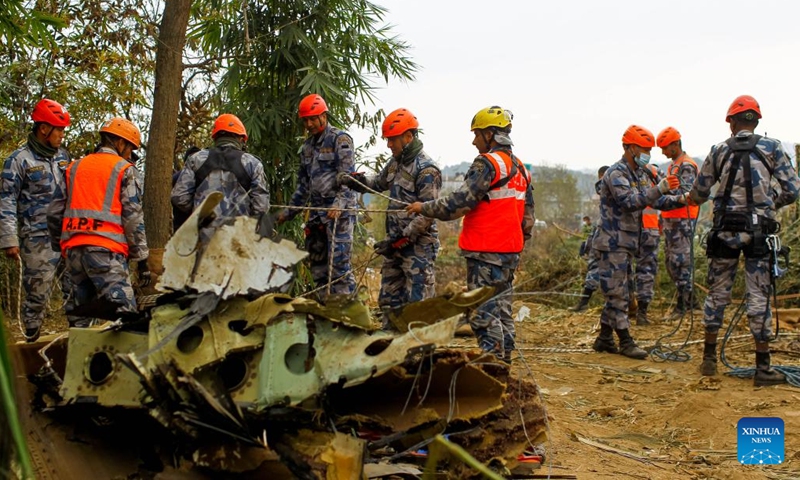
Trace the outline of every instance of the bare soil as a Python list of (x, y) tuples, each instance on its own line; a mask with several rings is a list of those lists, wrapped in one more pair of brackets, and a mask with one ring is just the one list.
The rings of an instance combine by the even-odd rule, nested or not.
[[(690, 339), (697, 341), (684, 349), (692, 358), (684, 362), (635, 360), (614, 354), (586, 352), (545, 351), (544, 346), (565, 349), (590, 348), (595, 336), (600, 310), (599, 306), (582, 314), (527, 303), (532, 312), (530, 318), (518, 323), (518, 340), (523, 359), (516, 360), (513, 369), (520, 375), (533, 377), (541, 388), (550, 421), (545, 464), (537, 473), (572, 474), (581, 480), (615, 478), (670, 479), (799, 479), (800, 472), (800, 390), (789, 385), (755, 388), (750, 380), (723, 375), (728, 369), (720, 363), (718, 376), (702, 377), (699, 373), (702, 350), (701, 314), (695, 311), (695, 327)], [(737, 461), (737, 421), (743, 417), (781, 417), (785, 423), (785, 460), (782, 465), (744, 466)], [(796, 318), (784, 318), (782, 328), (786, 335), (772, 347), (788, 353), (773, 355), (773, 365), (799, 365), (800, 353), (797, 349)], [(751, 367), (754, 363), (753, 344), (746, 327), (741, 326), (732, 335), (744, 337), (731, 340), (726, 350), (729, 362), (735, 366)], [(652, 345), (657, 338), (673, 330), (676, 324), (659, 323), (651, 326), (630, 328), (640, 346)], [(680, 330), (662, 343), (684, 342), (690, 327), (687, 318)], [(660, 319), (664, 312), (654, 311), (650, 318)], [(474, 345), (474, 339), (463, 339), (465, 345)]]

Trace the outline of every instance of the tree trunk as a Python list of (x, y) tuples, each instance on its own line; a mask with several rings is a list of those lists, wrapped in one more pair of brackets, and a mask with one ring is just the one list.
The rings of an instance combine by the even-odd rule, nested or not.
[[(145, 187), (143, 201), (145, 224), (149, 247), (157, 252), (162, 252), (171, 234), (171, 208), (170, 195), (177, 131), (177, 125), (183, 73), (182, 56), (185, 43), (191, 4), (191, 0), (166, 0), (162, 20), (160, 25), (156, 61), (153, 111), (150, 128), (145, 166)], [(160, 257), (153, 262), (160, 264)], [(160, 265), (151, 265), (157, 269)]]

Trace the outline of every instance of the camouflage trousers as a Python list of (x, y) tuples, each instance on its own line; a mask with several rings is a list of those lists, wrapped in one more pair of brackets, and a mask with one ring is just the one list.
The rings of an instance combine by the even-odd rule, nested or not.
[(588, 268), (584, 283), (584, 289), (593, 291), (597, 291), (599, 287), (598, 260), (598, 251), (593, 250), (589, 253), (588, 264)]
[(519, 263), (519, 254), (488, 254), (499, 258), (501, 265), (486, 262), (476, 258), (467, 257), (467, 285), (470, 290), (486, 286), (492, 286), (496, 288), (493, 298), (483, 304), (475, 311), (470, 319), (470, 324), (482, 349), (508, 358), (516, 347), (515, 340), (515, 327), (512, 315), (512, 293), (514, 273)]
[(93, 303), (103, 303), (110, 304), (115, 307), (115, 311), (121, 313), (137, 313), (137, 306), (129, 275), (129, 269), (126, 257), (121, 254), (112, 252), (102, 247), (84, 246), (68, 249), (66, 259), (66, 267), (73, 286), (73, 290), (66, 307), (68, 313), (75, 311), (76, 307), (84, 307)]
[[(35, 328), (41, 326), (43, 321), (53, 288), (54, 279), (59, 271), (63, 270), (64, 264), (60, 260), (60, 253), (52, 250), (49, 236), (21, 237), (20, 254), (23, 266), (22, 283), (25, 296), (21, 308), (22, 320), (26, 328)], [(62, 275), (61, 282), (61, 288), (65, 297), (69, 292), (69, 280), (66, 275)]]
[(398, 251), (393, 252), (392, 256), (384, 259), (381, 271), (381, 287), (379, 297), (379, 306), (383, 309), (393, 309), (407, 304), (433, 297), (435, 293), (434, 253), (435, 245), (431, 244), (422, 245), (416, 244), (411, 244)]
[[(331, 281), (337, 280), (330, 285), (330, 294), (351, 294), (355, 291), (356, 285), (355, 278), (351, 270), (351, 253), (354, 224), (354, 216), (344, 214), (336, 220), (316, 218), (307, 222), (310, 229), (323, 227), (324, 235), (319, 242), (307, 243), (307, 248), (309, 252), (309, 264), (312, 277), (316, 286), (320, 287)], [(323, 288), (317, 296), (323, 301), (327, 293), (327, 288)], [(329, 263), (329, 257), (331, 253), (331, 239), (333, 239), (333, 261)], [(336, 229), (334, 233), (334, 222)]]
[(660, 242), (660, 237), (658, 229), (643, 229), (640, 239), (639, 246), (635, 260), (635, 275), (636, 297), (639, 302), (646, 303), (651, 302), (654, 295), (655, 280), (658, 268), (658, 250)]
[(691, 248), (693, 237), (692, 219), (670, 218), (662, 219), (665, 242), (665, 261), (668, 273), (679, 291), (686, 291), (691, 290), (693, 283), (693, 278)]
[[(771, 311), (768, 307), (769, 296), (771, 292), (769, 258), (745, 258), (745, 283), (747, 295), (747, 314), (750, 330), (756, 341), (767, 341), (771, 334)], [(709, 257), (708, 278), (709, 293), (704, 304), (704, 325), (707, 332), (717, 333), (722, 326), (725, 308), (731, 303), (731, 293), (739, 263), (739, 259)]]
[(630, 298), (629, 279), (633, 257), (633, 253), (623, 250), (619, 250), (614, 252), (598, 251), (598, 269), (600, 286), (605, 298), (605, 303), (601, 315), (601, 324), (608, 325), (615, 329), (628, 329), (630, 325), (628, 317), (628, 309)]

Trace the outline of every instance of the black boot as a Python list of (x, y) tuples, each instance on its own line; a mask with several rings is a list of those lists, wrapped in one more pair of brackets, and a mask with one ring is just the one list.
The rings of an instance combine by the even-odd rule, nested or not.
[(768, 342), (756, 342), (756, 372), (754, 376), (754, 386), (769, 386), (782, 384), (786, 382), (786, 378), (785, 375), (770, 368), (770, 355)]
[(620, 341), (619, 353), (627, 357), (637, 359), (645, 359), (648, 354), (646, 351), (638, 347), (627, 329), (618, 329), (616, 331)]
[(636, 326), (643, 326), (650, 325), (650, 322), (648, 318), (648, 312), (649, 302), (645, 301), (639, 301), (638, 304), (638, 308), (636, 316)]
[(588, 289), (589, 288), (584, 288), (579, 304), (569, 310), (576, 312), (580, 312), (586, 310), (588, 307), (589, 302), (594, 290)]
[(503, 356), (502, 360), (510, 366), (512, 362), (512, 353), (516, 348), (515, 337), (505, 332), (503, 342)]
[(704, 376), (714, 376), (717, 372), (717, 359), (716, 355), (717, 337), (717, 333), (706, 332), (705, 337), (703, 360), (700, 367), (701, 374)]
[(611, 326), (601, 323), (601, 330), (593, 345), (593, 349), (598, 352), (619, 353), (613, 335), (613, 329)]

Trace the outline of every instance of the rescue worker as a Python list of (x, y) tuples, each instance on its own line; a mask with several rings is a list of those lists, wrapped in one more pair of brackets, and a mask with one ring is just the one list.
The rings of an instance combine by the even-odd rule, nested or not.
[[(658, 268), (658, 250), (660, 243), (660, 235), (659, 212), (654, 206), (646, 206), (642, 212), (642, 230), (637, 251), (635, 257), (635, 265), (634, 274), (637, 305), (636, 312), (636, 324), (640, 326), (649, 325), (648, 309), (654, 295), (655, 281)], [(643, 168), (647, 187), (656, 186), (663, 177), (655, 166), (646, 164)]]
[[(395, 211), (386, 216), (386, 239), (375, 244), (375, 251), (385, 257), (381, 270), (381, 286), (378, 303), (383, 313), (383, 328), (390, 328), (389, 312), (408, 303), (415, 302), (433, 297), (435, 293), (434, 261), (439, 247), (438, 233), (435, 220), (418, 214), (409, 214), (404, 209), (404, 203), (389, 202), (388, 209)], [(423, 150), (423, 144), (419, 137), (419, 124), (417, 118), (408, 109), (402, 108), (389, 113), (382, 125), (382, 133), (393, 156), (378, 175), (369, 177), (362, 173), (338, 173), (339, 183), (361, 193), (367, 192), (367, 188), (378, 191), (389, 191), (389, 197), (407, 203), (437, 200), (442, 184), (441, 172), (430, 157)]]
[[(598, 259), (595, 251), (593, 247), (593, 242), (597, 229), (597, 224), (594, 224), (581, 249), (581, 256), (587, 260), (587, 272), (584, 283), (582, 295), (579, 304), (569, 310), (579, 312), (586, 310), (593, 294), (599, 287), (599, 279), (597, 267)], [(596, 191), (599, 191), (600, 181), (609, 167), (604, 165), (598, 171), (598, 180), (595, 185)], [(585, 219), (590, 217), (583, 217)]]
[[(258, 216), (269, 211), (269, 194), (262, 162), (256, 157), (243, 151), (248, 138), (244, 125), (239, 118), (231, 114), (222, 114), (215, 121), (212, 131), (213, 147), (201, 150), (189, 156), (179, 174), (171, 193), (171, 201), (174, 208), (187, 216), (196, 208), (213, 192), (223, 192), (223, 199), (214, 211), (215, 217), (208, 227), (217, 227), (232, 217), (239, 216)], [(204, 237), (209, 236), (214, 230), (204, 231)]]
[(147, 263), (148, 252), (140, 195), (139, 177), (133, 164), (137, 158), (134, 151), (141, 146), (140, 130), (129, 120), (117, 117), (106, 121), (100, 129), (100, 144), (95, 152), (71, 163), (67, 169), (65, 186), (57, 190), (47, 212), (47, 219), (54, 250), (59, 249), (66, 259), (67, 271), (71, 278), (73, 291), (66, 305), (67, 313), (89, 309), (102, 312), (106, 317), (119, 315), (124, 318), (138, 311), (129, 276), (128, 260), (138, 262), (138, 282), (141, 287), (150, 283), (150, 273)]
[[(311, 94), (303, 98), (299, 105), (298, 113), (308, 135), (302, 147), (296, 189), (289, 203), (294, 206), (320, 207), (324, 210), (311, 210), (305, 223), (306, 249), (309, 253), (310, 269), (315, 284), (319, 286), (330, 284), (330, 294), (352, 294), (355, 290), (355, 279), (351, 270), (351, 251), (355, 218), (356, 196), (354, 191), (337, 184), (337, 174), (354, 172), (354, 155), (353, 140), (348, 133), (332, 126), (328, 121), (328, 107), (321, 95)], [(295, 217), (300, 210), (288, 208), (278, 214), (277, 223), (281, 224)], [(320, 300), (324, 300), (327, 289), (323, 289), (319, 295)], [(333, 258), (329, 259), (332, 250)]]
[[(731, 293), (741, 253), (745, 258), (745, 282), (747, 294), (747, 314), (750, 330), (754, 338), (756, 371), (754, 378), (754, 386), (776, 385), (785, 382), (785, 375), (771, 369), (769, 343), (771, 332), (770, 290), (774, 280), (771, 276), (770, 251), (766, 238), (777, 232), (780, 226), (776, 219), (776, 210), (797, 200), (800, 189), (800, 181), (779, 141), (753, 133), (762, 115), (758, 102), (747, 94), (736, 98), (727, 111), (726, 121), (730, 124), (731, 138), (712, 147), (702, 166), (689, 195), (690, 203), (698, 205), (708, 200), (712, 187), (718, 183), (719, 187), (714, 196), (714, 224), (708, 236), (707, 253), (709, 258), (708, 277), (709, 292), (704, 305), (705, 344), (701, 371), (702, 375), (711, 376), (716, 374), (716, 348), (718, 332), (722, 325), (725, 308), (731, 302)], [(780, 187), (779, 191), (770, 186), (773, 181)]]
[[(665, 261), (668, 272), (677, 289), (677, 296), (676, 305), (667, 320), (675, 320), (682, 317), (685, 312), (696, 306), (696, 300), (693, 296), (693, 280), (692, 247), (694, 227), (700, 207), (687, 205), (671, 210), (661, 211), (662, 224), (665, 241)], [(693, 185), (698, 173), (698, 167), (695, 161), (683, 151), (680, 133), (673, 127), (667, 127), (658, 134), (657, 143), (663, 154), (672, 161), (667, 168), (668, 174), (677, 175), (680, 179), (682, 185)]]
[[(619, 353), (630, 358), (643, 359), (648, 353), (637, 346), (629, 331), (628, 311), (630, 296), (628, 281), (633, 255), (637, 252), (642, 231), (642, 212), (646, 206), (653, 206), (662, 199), (663, 195), (679, 185), (677, 176), (668, 176), (660, 181), (655, 187), (643, 169), (650, 162), (650, 151), (655, 145), (655, 138), (649, 130), (637, 125), (631, 125), (622, 136), (623, 156), (619, 161), (611, 166), (600, 181), (600, 223), (592, 245), (598, 252), (598, 268), (601, 287), (606, 300), (601, 316), (601, 330), (593, 345), (594, 350), (600, 352)], [(615, 343), (613, 335), (615, 330), (619, 339), (619, 349)]]
[(534, 203), (530, 176), (520, 159), (514, 155), (510, 136), (513, 114), (497, 105), (479, 110), (472, 120), (471, 129), (474, 134), (473, 144), (479, 152), (467, 173), (464, 182), (455, 192), (433, 201), (415, 202), (407, 207), (407, 211), (442, 220), (452, 220), (464, 217), (459, 240), (462, 255), (466, 258), (468, 288), (472, 289), (491, 285), (496, 288), (494, 297), (476, 310), (469, 322), (481, 348), (510, 363), (512, 353), (516, 346), (511, 296), (514, 276), (524, 244), (530, 237), (534, 224)]
[[(32, 112), (33, 127), (24, 146), (13, 152), (4, 162), (0, 187), (0, 245), (7, 257), (23, 263), (22, 282), (25, 295), (21, 310), (21, 319), (24, 325), (26, 342), (37, 341), (53, 287), (53, 281), (60, 262), (60, 256), (50, 248), (51, 240), (47, 227), (46, 208), (52, 201), (54, 192), (64, 184), (64, 173), (70, 161), (69, 153), (62, 146), (65, 128), (70, 125), (70, 114), (58, 103), (49, 99), (42, 99), (35, 106)], [(69, 290), (68, 282), (61, 285), (66, 294)]]
[[(182, 166), (175, 166), (173, 170), (172, 181), (172, 187), (174, 188), (180, 175), (182, 168), (186, 163), (190, 157), (201, 150), (198, 146), (192, 146), (184, 153)], [(173, 232), (177, 231), (188, 218), (191, 213), (186, 213), (180, 210), (173, 205), (172, 208), (172, 212)]]

